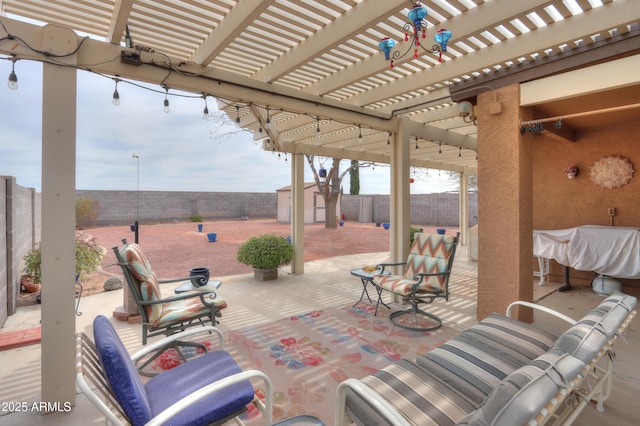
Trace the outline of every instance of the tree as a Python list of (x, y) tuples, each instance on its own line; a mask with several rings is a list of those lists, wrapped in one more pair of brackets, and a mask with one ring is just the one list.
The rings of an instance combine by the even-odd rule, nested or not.
[(351, 167), (349, 172), (350, 176), (350, 195), (359, 195), (360, 187), (359, 173), (358, 160), (351, 160)]
[(89, 197), (81, 197), (76, 199), (75, 212), (76, 210), (76, 227), (79, 229), (85, 229), (91, 226), (93, 226), (100, 213), (100, 209), (99, 205), (97, 201)]
[[(345, 175), (351, 171), (354, 166), (350, 166), (347, 170), (340, 172), (340, 165), (341, 159), (333, 158), (331, 168), (327, 172), (324, 182), (321, 179), (314, 163), (314, 155), (305, 155), (313, 173), (316, 184), (325, 202), (325, 228), (333, 229), (337, 228), (338, 223), (337, 216), (337, 203), (341, 190), (342, 181)], [(355, 167), (359, 167), (357, 161)]]
[[(470, 174), (465, 176), (469, 177), (468, 178), (468, 187), (469, 191), (473, 192), (477, 192), (478, 191), (477, 180), (477, 174)], [(460, 185), (460, 176), (461, 176), (459, 172), (450, 171), (446, 172), (449, 174), (450, 179)]]

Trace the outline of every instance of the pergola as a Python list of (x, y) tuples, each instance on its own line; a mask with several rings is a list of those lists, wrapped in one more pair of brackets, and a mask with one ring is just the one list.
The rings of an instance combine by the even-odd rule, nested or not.
[[(637, 118), (638, 80), (633, 71), (639, 69), (637, 1), (633, 0), (435, 0), (427, 2), (426, 30), (418, 48), (405, 41), (405, 23), (413, 2), (402, 0), (182, 0), (0, 0), (0, 54), (12, 61), (27, 59), (43, 61), (43, 212), (42, 226), (43, 266), (47, 279), (42, 310), (42, 401), (74, 401), (73, 338), (74, 333), (73, 296), (66, 288), (74, 266), (74, 239), (76, 70), (93, 70), (119, 80), (135, 80), (157, 85), (167, 92), (183, 90), (217, 100), (219, 108), (262, 141), (265, 149), (291, 154), (292, 188), (292, 231), (299, 253), (303, 252), (303, 200), (304, 154), (391, 164), (391, 259), (405, 259), (408, 248), (409, 210), (409, 172), (411, 166), (454, 171), (465, 175), (479, 173), (480, 191), (490, 191), (503, 182), (482, 181), (482, 170), (492, 170), (495, 129), (500, 127), (497, 142), (518, 144), (519, 131), (539, 119), (563, 119), (563, 128), (545, 127), (544, 133), (568, 141), (576, 130), (606, 121)], [(515, 254), (505, 262), (516, 270), (522, 287), (530, 284), (530, 249)], [(531, 245), (531, 222), (521, 218), (508, 225), (522, 246)], [(377, 44), (387, 36), (398, 41), (394, 49), (409, 54), (394, 59), (392, 68)], [(433, 52), (434, 37), (442, 28), (452, 32), (446, 51)], [(495, 284), (479, 282), (479, 306), (495, 291)], [(464, 119), (459, 112), (460, 101), (469, 101), (475, 106)], [(490, 205), (482, 226), (500, 220), (500, 213), (492, 217)], [(292, 271), (303, 272), (303, 256), (296, 256)], [(462, 178), (462, 210), (466, 210), (466, 178)], [(568, 69), (580, 74), (579, 84), (564, 74)], [(528, 296), (520, 287), (506, 295)], [(526, 169), (513, 172), (525, 182)], [(466, 232), (466, 215), (461, 214), (461, 229)], [(507, 89), (519, 84), (519, 93)], [(486, 269), (478, 279), (492, 275)]]

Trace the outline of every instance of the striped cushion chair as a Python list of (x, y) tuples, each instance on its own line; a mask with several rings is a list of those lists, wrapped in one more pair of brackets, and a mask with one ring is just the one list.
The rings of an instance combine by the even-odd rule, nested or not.
[[(381, 264), (382, 269), (379, 275), (374, 276), (373, 281), (375, 285), (382, 289), (403, 297), (410, 305), (410, 309), (393, 312), (389, 317), (395, 325), (412, 330), (435, 330), (441, 327), (442, 321), (435, 315), (421, 309), (417, 306), (422, 303), (431, 303), (438, 298), (443, 298), (448, 301), (449, 295), (449, 278), (452, 268), (455, 252), (459, 239), (459, 232), (455, 236), (438, 234), (416, 233), (407, 262)], [(394, 266), (405, 266), (403, 275), (386, 274), (385, 269)]]
[[(138, 244), (129, 244), (125, 243), (122, 248), (112, 247), (142, 319), (142, 341), (146, 346), (148, 337), (160, 335), (168, 336), (194, 326), (217, 325), (216, 317), (221, 316), (221, 310), (227, 307), (226, 301), (217, 297), (216, 292), (210, 288), (203, 287), (187, 292), (163, 298), (160, 288), (160, 284), (192, 280), (190, 277), (159, 281), (148, 260)], [(194, 346), (206, 351), (206, 347), (198, 343), (188, 342), (178, 342), (172, 345), (180, 353), (180, 346)], [(143, 372), (144, 367), (169, 347), (158, 352), (155, 356), (147, 360), (139, 369)]]

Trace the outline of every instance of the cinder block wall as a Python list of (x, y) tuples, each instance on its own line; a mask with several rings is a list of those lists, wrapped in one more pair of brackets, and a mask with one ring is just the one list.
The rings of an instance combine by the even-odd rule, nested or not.
[(199, 215), (205, 220), (240, 218), (245, 216), (253, 218), (262, 217), (276, 217), (276, 206), (277, 198), (276, 193), (237, 193), (215, 192), (176, 192), (154, 191), (113, 191), (80, 190), (76, 192), (77, 197), (86, 197), (96, 200), (99, 206), (100, 212), (96, 222), (96, 226), (131, 224), (137, 219), (142, 223), (170, 222), (175, 220), (182, 221), (187, 220), (194, 215)]
[(0, 177), (0, 324), (3, 324), (7, 317), (15, 312), (17, 296), (20, 290), (20, 278), (23, 265), (23, 257), (28, 251), (40, 242), (41, 234), (40, 219), (41, 203), (41, 195), (35, 192), (34, 188), (26, 188), (16, 184), (15, 177)]
[[(433, 194), (414, 194), (410, 196), (410, 221), (415, 224), (438, 226), (459, 226), (459, 193), (435, 193)], [(373, 222), (390, 222), (390, 195), (357, 195), (343, 194), (341, 201), (341, 212), (347, 220), (358, 221), (362, 220)], [(472, 226), (477, 223), (478, 210), (476, 193), (471, 193), (469, 197), (469, 222)], [(361, 203), (364, 198), (372, 198), (371, 215), (369, 220), (362, 214)]]

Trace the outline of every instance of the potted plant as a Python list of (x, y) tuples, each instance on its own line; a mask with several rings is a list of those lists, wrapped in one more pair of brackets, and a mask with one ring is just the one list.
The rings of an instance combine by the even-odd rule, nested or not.
[(41, 284), (41, 251), (39, 247), (32, 249), (23, 257), (24, 263), (23, 274), (21, 277), (21, 283), (25, 290), (30, 293), (34, 293), (40, 290)]
[(290, 263), (293, 259), (294, 253), (294, 246), (284, 237), (271, 234), (265, 234), (260, 236), (251, 238), (242, 243), (237, 252), (237, 261), (254, 267), (254, 279), (263, 281), (272, 280), (277, 278), (277, 268)]
[[(80, 275), (92, 272), (98, 268), (104, 256), (104, 251), (102, 246), (87, 240), (80, 233), (75, 240), (75, 272)], [(24, 262), (23, 274), (21, 282), (27, 291), (34, 292), (40, 289), (42, 276), (41, 265), (41, 247), (32, 248), (23, 258)]]

